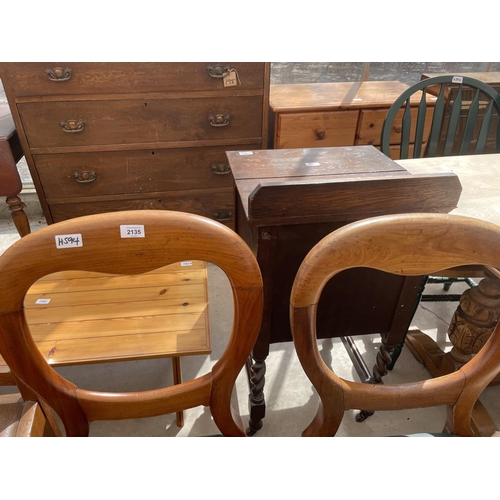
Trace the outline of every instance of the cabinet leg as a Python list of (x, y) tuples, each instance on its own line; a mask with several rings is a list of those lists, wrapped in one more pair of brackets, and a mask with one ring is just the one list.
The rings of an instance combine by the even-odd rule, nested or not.
[(25, 236), (31, 232), (30, 229), (29, 221), (25, 212), (24, 213), (25, 203), (17, 196), (10, 196), (12, 197), (7, 197), (6, 202), (10, 209), (12, 218), (18, 232), (21, 237)]
[[(370, 383), (383, 384), (383, 377), (388, 374), (388, 368), (393, 362), (393, 353), (396, 349), (397, 345), (393, 346), (386, 344), (383, 339), (379, 352), (377, 353), (376, 362), (371, 379), (366, 381), (366, 383)], [(371, 410), (361, 410), (355, 417), (356, 422), (362, 422), (375, 413)]]
[(250, 376), (249, 381), (250, 385), (249, 402), (249, 410), (250, 416), (249, 423), (249, 427), (246, 432), (249, 436), (253, 435), (262, 428), (265, 415), (265, 404), (264, 391), (266, 367), (265, 359), (259, 360), (254, 359), (254, 361), (250, 368)]

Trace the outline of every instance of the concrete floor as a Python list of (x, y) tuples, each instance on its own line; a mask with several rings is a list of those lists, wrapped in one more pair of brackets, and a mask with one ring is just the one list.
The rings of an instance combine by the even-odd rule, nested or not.
[[(317, 396), (301, 368), (291, 343), (272, 344), (267, 364), (265, 393), (267, 409), (263, 427), (254, 437), (283, 436), (299, 436), (315, 414), (317, 406)], [(150, 360), (60, 368), (63, 375), (86, 389), (127, 391), (149, 389), (172, 384), (171, 363), (169, 359)], [(185, 411), (185, 424), (183, 428), (176, 427), (175, 414), (146, 419), (105, 422), (96, 422), (91, 425), (91, 436), (200, 436), (213, 434), (218, 432), (207, 409), (198, 408)], [(445, 417), (445, 407), (424, 410), (397, 412), (378, 412), (363, 423), (357, 423), (354, 418), (356, 412), (347, 412), (337, 436), (373, 436), (396, 435), (415, 432), (441, 432)], [(231, 295), (227, 279), (219, 268), (209, 264), (209, 296), (213, 351), (211, 355), (182, 358), (183, 380), (190, 379), (207, 372), (222, 353), (230, 332), (232, 321)], [(451, 346), (446, 335), (448, 325), (457, 303), (426, 303), (420, 305), (413, 323), (436, 340), (443, 349), (449, 350)], [(359, 380), (342, 343), (338, 338), (319, 341), (322, 356), (340, 376), (352, 380)], [(404, 349), (395, 368), (386, 378), (386, 382), (420, 380), (430, 377), (425, 368), (415, 360), (409, 351)], [(6, 207), (0, 210), (0, 253), (19, 239)], [(248, 385), (246, 374), (242, 372), (237, 381), (234, 396), (234, 402), (245, 422), (248, 422)], [(29, 192), (23, 193), (33, 232), (46, 225), (36, 196)], [(355, 341), (370, 367), (373, 365), (380, 343), (379, 335), (358, 337)], [(500, 424), (500, 387), (490, 387), (484, 393), (481, 400), (497, 423)], [(11, 392), (16, 389), (2, 387), (0, 393)], [(460, 285), (452, 285), (455, 293), (464, 288)]]

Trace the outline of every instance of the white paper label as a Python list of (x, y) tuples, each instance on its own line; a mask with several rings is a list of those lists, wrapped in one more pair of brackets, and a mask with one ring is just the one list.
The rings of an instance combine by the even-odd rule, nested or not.
[(182, 263), (181, 261), (181, 266), (192, 266), (192, 261), (183, 261)]
[(49, 304), (51, 300), (50, 298), (46, 298), (44, 299), (37, 299), (35, 303), (38, 304)]
[(120, 234), (121, 238), (145, 238), (145, 232), (144, 225), (120, 225)]
[(82, 234), (69, 234), (65, 235), (55, 235), (56, 248), (60, 249), (64, 248), (68, 248), (83, 247)]
[(253, 155), (253, 152), (251, 151), (242, 151), (238, 153), (240, 154), (238, 155), (243, 155), (241, 156), (248, 155)]
[(459, 84), (463, 83), (463, 77), (459, 76), (454, 76), (452, 79), (452, 83), (459, 83)]
[(312, 162), (314, 163), (306, 163), (304, 164), (308, 167), (311, 167), (320, 166), (320, 163), (316, 162)]

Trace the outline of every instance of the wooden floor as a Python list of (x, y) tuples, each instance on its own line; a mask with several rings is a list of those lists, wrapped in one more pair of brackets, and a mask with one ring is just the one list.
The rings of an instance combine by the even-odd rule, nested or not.
[[(34, 339), (42, 353), (51, 365), (58, 366), (202, 354), (211, 353), (211, 343), (209, 327), (206, 262), (193, 261), (174, 264), (145, 274), (133, 276), (120, 276), (75, 271), (52, 274), (41, 279), (32, 286), (25, 299), (26, 316)], [(0, 385), (9, 385), (10, 374), (4, 360), (0, 357)]]

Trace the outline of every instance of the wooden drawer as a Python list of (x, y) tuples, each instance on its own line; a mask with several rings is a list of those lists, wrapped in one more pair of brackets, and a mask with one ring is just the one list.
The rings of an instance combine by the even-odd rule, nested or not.
[[(39, 96), (94, 94), (111, 94), (149, 92), (223, 91), (229, 94), (243, 90), (264, 88), (265, 64), (252, 62), (226, 63), (113, 63), (66, 63), (62, 62), (42, 63), (11, 63), (7, 64), (2, 75), (15, 90), (16, 96)], [(224, 87), (223, 79), (211, 77), (207, 68), (218, 66), (236, 68), (241, 83), (236, 86)], [(70, 68), (69, 80), (64, 81), (51, 81), (45, 72), (56, 68)]]
[(222, 189), (212, 189), (181, 191), (174, 191), (166, 193), (159, 193), (153, 197), (139, 196), (122, 197), (121, 199), (98, 199), (87, 202), (83, 202), (77, 199), (75, 203), (68, 202), (62, 203), (54, 203), (50, 205), (51, 214), (55, 222), (86, 215), (127, 210), (141, 210), (154, 209), (179, 211), (198, 214), (218, 221), (234, 229), (234, 188), (224, 188)]
[(275, 149), (290, 148), (308, 148), (342, 146), (352, 145), (354, 142), (359, 111), (355, 110), (351, 111), (320, 112), (300, 113), (292, 113), (282, 114), (278, 116), (277, 134), (275, 144)]
[[(358, 128), (356, 145), (380, 145), (382, 128), (388, 109), (380, 109), (376, 110), (361, 110), (360, 121)], [(396, 116), (393, 125), (390, 138), (390, 144), (401, 144), (401, 122), (404, 110), (401, 110)], [(426, 121), (424, 127), (424, 137), (427, 138), (431, 127), (433, 113), (432, 108), (428, 107), (427, 112)], [(415, 132), (416, 124), (416, 119), (418, 112), (418, 108), (410, 108), (412, 121), (410, 142), (414, 142), (412, 138)]]
[[(262, 119), (260, 113), (255, 113), (255, 109), (262, 108), (262, 96), (240, 98), (236, 97), (185, 99), (149, 99), (94, 101), (67, 101), (28, 103), (19, 104), (18, 108), (30, 148), (44, 148), (44, 152), (50, 152), (49, 148), (147, 143), (260, 138), (262, 134)], [(226, 126), (217, 126), (217, 117), (221, 117)], [(79, 130), (75, 132), (65, 132), (73, 129)], [(75, 124), (72, 129), (71, 120)]]
[(161, 192), (205, 188), (228, 188), (233, 186), (233, 178), (230, 171), (225, 151), (230, 150), (260, 149), (260, 144), (242, 146), (172, 149), (162, 149), (130, 151), (33, 155), (35, 160), (45, 196), (49, 202), (58, 199), (72, 197)]

